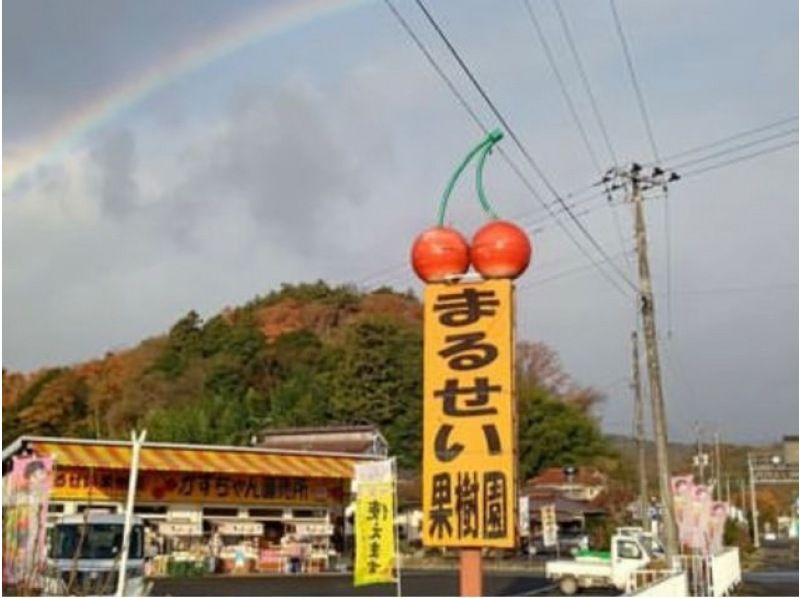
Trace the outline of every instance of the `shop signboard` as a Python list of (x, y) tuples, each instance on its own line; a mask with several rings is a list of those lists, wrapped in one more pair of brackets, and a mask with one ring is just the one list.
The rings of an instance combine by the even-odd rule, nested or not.
[[(207, 504), (295, 505), (325, 505), (342, 501), (346, 482), (339, 479), (225, 474), (181, 473), (142, 470), (138, 474), (136, 502)], [(128, 470), (94, 469), (75, 467), (58, 467), (55, 472), (51, 496), (52, 500), (105, 500), (124, 501), (127, 493)]]
[(199, 523), (185, 522), (181, 523), (169, 522), (158, 522), (158, 530), (160, 534), (167, 536), (203, 536), (202, 525)]
[(166, 519), (168, 522), (183, 523), (200, 523), (202, 519), (202, 511), (200, 507), (185, 509), (187, 508), (171, 507), (166, 514)]
[(333, 525), (329, 523), (295, 523), (295, 533), (300, 536), (329, 536), (333, 534)]
[(217, 532), (223, 536), (262, 536), (264, 532), (262, 523), (245, 521), (240, 522), (236, 521), (226, 521), (224, 522), (220, 522), (217, 526)]
[(542, 537), (543, 545), (547, 547), (554, 546), (557, 544), (558, 532), (558, 528), (555, 505), (554, 504), (541, 506)]
[(354, 585), (358, 586), (377, 583), (392, 583), (397, 581), (394, 571), (396, 562), (395, 523), (395, 480), (393, 462), (388, 460), (355, 465), (355, 476), (358, 483), (355, 520), (356, 559), (354, 570)]
[(519, 501), (519, 529), (520, 537), (530, 537), (530, 517), (529, 513), (530, 505), (530, 498), (527, 496), (520, 496)]
[(437, 547), (515, 547), (517, 533), (516, 448), (516, 423), (513, 382), (513, 288), (510, 280), (499, 279), (457, 284), (428, 284), (425, 290), (424, 313), (423, 478), (424, 545)]

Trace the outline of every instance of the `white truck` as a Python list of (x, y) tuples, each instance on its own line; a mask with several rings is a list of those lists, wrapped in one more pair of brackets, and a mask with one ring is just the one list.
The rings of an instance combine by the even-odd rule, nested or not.
[[(64, 516), (50, 529), (47, 565), (45, 570), (43, 594), (55, 596), (74, 595), (112, 595), (116, 592), (123, 538), (124, 515), (91, 512), (83, 514)], [(134, 517), (131, 529), (124, 596), (140, 596), (145, 594), (144, 573), (144, 531), (142, 521)]]
[(613, 587), (622, 591), (627, 590), (632, 575), (635, 571), (660, 558), (663, 554), (659, 544), (650, 534), (638, 532), (630, 527), (617, 533), (611, 538), (611, 552), (581, 551), (574, 560), (559, 560), (547, 562), (545, 568), (546, 577), (557, 582), (561, 592), (566, 595), (572, 595), (582, 588), (605, 587)]

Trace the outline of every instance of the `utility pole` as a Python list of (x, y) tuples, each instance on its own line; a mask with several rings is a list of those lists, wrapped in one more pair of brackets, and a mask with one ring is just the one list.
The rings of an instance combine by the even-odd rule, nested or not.
[(698, 470), (698, 484), (705, 484), (705, 457), (703, 452), (702, 435), (703, 430), (698, 421), (695, 421), (695, 425), (696, 443), (697, 447), (696, 458)]
[(753, 544), (755, 548), (760, 548), (760, 542), (759, 531), (757, 499), (755, 487), (755, 480), (751, 455), (748, 455), (748, 467), (751, 501), (752, 530), (753, 540)]
[(718, 431), (717, 431), (714, 438), (715, 444), (715, 467), (714, 465), (715, 492), (716, 500), (722, 500), (722, 484), (721, 465), (720, 442), (720, 436)]
[(656, 330), (654, 296), (650, 272), (642, 192), (653, 187), (666, 188), (667, 184), (680, 178), (675, 172), (668, 173), (659, 167), (653, 167), (651, 175), (644, 175), (642, 166), (634, 163), (628, 170), (613, 168), (606, 173), (602, 182), (617, 181), (607, 190), (624, 189), (630, 191), (629, 200), (633, 205), (639, 280), (639, 296), (648, 374), (660, 496), (664, 534), (664, 546), (668, 564), (672, 565), (678, 553), (678, 543), (674, 512), (674, 504), (671, 487), (668, 447), (668, 438)]
[(632, 382), (634, 393), (634, 401), (635, 437), (638, 459), (639, 488), (640, 498), (640, 518), (643, 528), (647, 529), (648, 498), (646, 464), (645, 444), (644, 439), (644, 422), (642, 393), (639, 364), (638, 339), (637, 331), (632, 331), (632, 342), (633, 378)]
[(739, 481), (740, 492), (739, 505), (743, 515), (744, 516), (746, 509), (746, 497), (745, 480), (742, 478), (740, 478)]

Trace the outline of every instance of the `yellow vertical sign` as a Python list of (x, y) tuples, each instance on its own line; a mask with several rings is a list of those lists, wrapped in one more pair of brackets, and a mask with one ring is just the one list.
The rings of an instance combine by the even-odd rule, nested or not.
[(463, 284), (429, 284), (425, 290), (424, 307), (423, 542), (428, 546), (469, 547), (514, 547), (516, 539), (516, 416), (513, 374), (513, 288), (510, 280), (490, 280)]
[(395, 556), (394, 511), (394, 482), (359, 482), (356, 504), (356, 561), (354, 569), (354, 586), (378, 583), (393, 583), (397, 580), (394, 575)]

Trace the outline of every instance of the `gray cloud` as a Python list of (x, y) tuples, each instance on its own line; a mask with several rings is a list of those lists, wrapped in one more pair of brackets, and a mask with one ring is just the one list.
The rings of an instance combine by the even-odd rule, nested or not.
[[(284, 282), (323, 277), (333, 281), (363, 281), (419, 287), (406, 263), (413, 236), (433, 223), (438, 198), (449, 174), (479, 133), (379, 2), (336, 21), (345, 31), (324, 25), (273, 40), (150, 99), (120, 120), (119, 131), (101, 131), (57, 166), (43, 167), (26, 188), (4, 198), (4, 364), (24, 368), (86, 358), (163, 330), (190, 307), (208, 314)], [(797, 289), (715, 294), (708, 290), (797, 282), (796, 150), (679, 182), (671, 193), (673, 335), (667, 338), (664, 202), (654, 199), (647, 207), (663, 352), (667, 405), (673, 438), (687, 438), (695, 417), (737, 439), (767, 440), (793, 428), (797, 418)], [(619, 2), (662, 153), (667, 154), (793, 113), (797, 95), (796, 5), (782, 10), (728, 0), (703, 4)], [(178, 3), (124, 3), (133, 20), (124, 25), (111, 8), (97, 7), (121, 42), (111, 49), (108, 32), (70, 33), (81, 20), (101, 26), (92, 4), (58, 4), (50, 17), (22, 21), (5, 59), (25, 65), (4, 71), (4, 117), (21, 130), (35, 129), (113, 72), (118, 79), (185, 39), (193, 13), (207, 15), (226, 3), (199, 4), (195, 12)], [(444, 3), (436, 10), (474, 70), (554, 184), (562, 193), (590, 183), (595, 177), (520, 5), (500, 2), (489, 14), (483, 2)], [(557, 226), (550, 224), (533, 238), (537, 254), (519, 295), (518, 337), (549, 342), (579, 383), (603, 386), (630, 375), (628, 335), (634, 323), (633, 301), (621, 296), (593, 269), (547, 282), (547, 278), (588, 262)], [(565, 4), (620, 160), (649, 159), (648, 148), (606, 4), (589, 11)], [(542, 212), (536, 201), (497, 155), (487, 165), (488, 195), (502, 215)], [(602, 148), (551, 8), (540, 15), (590, 133)], [(469, 236), (485, 219), (476, 205), (470, 173), (457, 188), (447, 219)], [(610, 254), (620, 246), (610, 209), (597, 197), (583, 221)], [(623, 383), (609, 388), (602, 415), (610, 430), (629, 432), (631, 398)], [(432, 45), (438, 58), (483, 117), (490, 116), (451, 62)], [(617, 207), (625, 243), (631, 247), (632, 229), (628, 207)], [(485, 45), (471, 33), (502, 25), (504, 33)], [(167, 100), (180, 118), (178, 129), (156, 114)], [(251, 67), (225, 79), (218, 73), (249, 62)], [(147, 21), (155, 6), (179, 13)], [(74, 9), (73, 21), (56, 22), (60, 13)], [(524, 165), (509, 139), (503, 148)], [(25, 62), (19, 52), (26, 47), (37, 54)], [(102, 47), (109, 56), (92, 58)]]
[(99, 177), (97, 188), (97, 195), (105, 211), (109, 214), (116, 217), (122, 217), (134, 210), (138, 201), (139, 192), (135, 177), (135, 172), (137, 165), (135, 139), (129, 130), (119, 130), (105, 137), (91, 150), (91, 157), (96, 167)]

